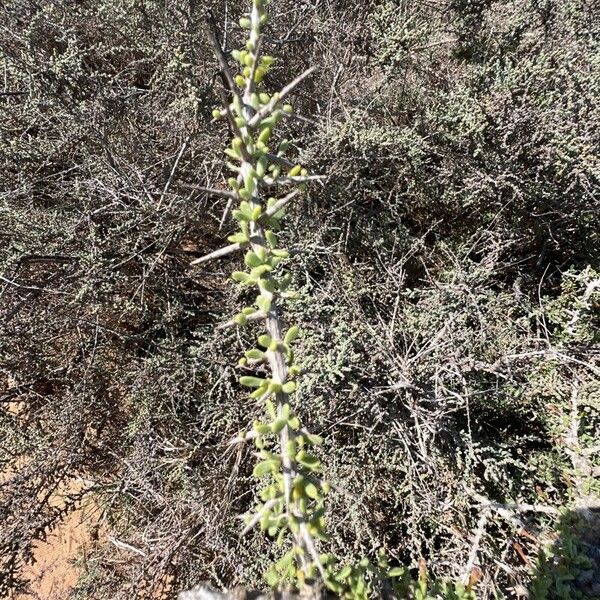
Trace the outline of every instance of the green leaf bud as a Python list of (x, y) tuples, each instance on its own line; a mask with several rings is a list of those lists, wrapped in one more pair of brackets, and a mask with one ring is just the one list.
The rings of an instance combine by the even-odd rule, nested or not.
[(257, 349), (252, 349), (245, 352), (245, 354), (246, 358), (250, 360), (263, 360), (265, 356), (264, 352), (261, 351)]
[(273, 56), (269, 55), (263, 55), (261, 59), (261, 61), (266, 67), (270, 66), (275, 62), (275, 58)]
[(261, 260), (263, 263), (266, 259), (268, 254), (267, 249), (263, 246), (255, 246), (255, 251), (257, 255)]
[(305, 492), (308, 497), (315, 500), (319, 498), (320, 494), (318, 489), (313, 483), (309, 482), (305, 485)]
[(263, 155), (258, 159), (257, 164), (257, 175), (259, 179), (262, 179), (265, 175), (268, 162), (266, 157)]
[(263, 264), (256, 267), (251, 270), (251, 275), (252, 277), (257, 279), (264, 275), (265, 274), (271, 271), (272, 269), (271, 265), (267, 264)]
[(241, 326), (243, 326), (247, 324), (247, 318), (245, 314), (239, 313), (233, 319), (235, 323)]
[(281, 258), (287, 258), (289, 257), (289, 253), (287, 250), (283, 249), (273, 249), (271, 252), (273, 256), (275, 256)]
[(287, 344), (291, 344), (298, 336), (300, 332), (300, 330), (298, 326), (294, 325), (294, 326), (290, 327), (286, 333), (284, 337), (284, 342)]
[[(265, 531), (268, 527), (271, 519), (270, 518), (270, 513), (266, 513), (261, 517), (260, 522), (259, 521), (261, 530)], [(266, 474), (265, 472), (265, 476), (268, 472), (268, 470)]]
[(274, 293), (278, 291), (278, 287), (277, 283), (274, 279), (270, 278), (271, 279), (261, 279), (260, 281), (260, 285), (267, 291)]
[(274, 232), (270, 230), (266, 230), (265, 233), (265, 238), (271, 249), (276, 248), (277, 244), (277, 237)]
[(246, 118), (240, 117), (239, 116), (234, 118), (234, 121), (237, 127), (241, 129), (247, 126), (247, 121), (244, 119)]
[(392, 578), (396, 578), (403, 577), (405, 573), (405, 569), (402, 567), (394, 567), (389, 570), (387, 574), (387, 577)]
[(285, 104), (282, 108), (283, 112), (288, 115), (292, 114), (293, 112), (293, 106), (290, 104)]
[(251, 220), (256, 222), (260, 217), (262, 213), (262, 206), (258, 205), (254, 207)]
[(277, 394), (281, 392), (282, 384), (275, 382), (271, 381), (269, 385), (267, 391), (271, 393), (272, 394)]
[(231, 278), (240, 283), (247, 283), (250, 278), (251, 280), (251, 278), (247, 273), (238, 271), (236, 271), (232, 273)]
[(241, 75), (239, 74), (235, 76), (235, 83), (241, 88), (243, 88), (245, 85), (246, 81), (244, 77)]
[(282, 385), (282, 391), (288, 394), (294, 393), (296, 390), (296, 383), (293, 381), (289, 381)]
[(260, 66), (256, 68), (256, 69), (254, 77), (254, 82), (257, 83), (261, 83), (263, 80), (266, 73), (266, 69), (264, 67)]
[(322, 437), (315, 434), (307, 434), (305, 437), (308, 444), (315, 446), (318, 446), (322, 445), (323, 441)]
[(253, 426), (254, 431), (259, 434), (261, 435), (265, 435), (271, 433), (271, 427), (258, 421), (254, 421)]
[(239, 209), (245, 216), (247, 220), (251, 220), (253, 209), (252, 205), (248, 202), (244, 200), (244, 201), (240, 202)]
[(256, 303), (259, 308), (265, 313), (269, 313), (271, 309), (271, 305), (272, 303), (271, 299), (261, 295), (257, 297)]
[(242, 376), (239, 380), (240, 384), (247, 387), (258, 388), (263, 387), (265, 383), (265, 380), (261, 378), (250, 376)]
[(321, 466), (320, 460), (315, 456), (310, 454), (303, 450), (300, 450), (296, 457), (296, 461), (306, 468), (310, 470), (315, 471), (319, 470)]
[(258, 337), (258, 341), (259, 345), (264, 346), (262, 347), (268, 348), (271, 343), (272, 339), (269, 335), (265, 334), (263, 334)]
[(240, 27), (244, 29), (250, 29), (252, 25), (252, 22), (250, 18), (246, 17), (242, 17), (241, 19), (240, 17), (239, 23)]
[(272, 115), (271, 116), (264, 118), (261, 123), (262, 126), (267, 127), (274, 128), (277, 124), (278, 122), (276, 118)]
[(271, 429), (272, 433), (276, 434), (280, 433), (287, 424), (287, 419), (278, 419), (271, 425)]
[(267, 412), (271, 419), (276, 419), (276, 409), (274, 403), (269, 399), (268, 398), (265, 402), (265, 407), (266, 405)]
[(297, 446), (296, 442), (292, 439), (293, 440), (289, 440), (286, 446), (286, 453), (288, 457), (294, 459), (297, 451)]
[(277, 587), (280, 581), (280, 577), (274, 567), (270, 567), (265, 573), (263, 577), (264, 577), (265, 581), (269, 587), (273, 588)]
[(288, 172), (288, 176), (290, 177), (294, 177), (299, 175), (301, 171), (302, 168), (301, 165), (296, 165)]
[(264, 142), (262, 143), (267, 143), (269, 140), (272, 134), (272, 129), (268, 126), (263, 128), (259, 136), (258, 140)]
[(260, 101), (259, 97), (257, 93), (252, 93), (250, 97), (250, 104), (255, 111), (258, 111), (260, 107)]
[(257, 185), (256, 179), (257, 175), (253, 168), (248, 174), (245, 180), (244, 185), (245, 190), (252, 195), (255, 193)]
[(231, 143), (231, 145), (233, 150), (239, 155), (241, 155), (242, 150), (244, 146), (243, 140), (238, 137), (234, 137)]
[(227, 240), (232, 243), (236, 243), (243, 244), (248, 243), (248, 238), (245, 233), (240, 232), (236, 232), (236, 233), (231, 235), (227, 237)]
[(261, 103), (266, 105), (267, 104), (269, 103), (271, 98), (270, 97), (268, 94), (263, 92), (259, 94), (259, 99)]
[(274, 459), (270, 460), (262, 461), (255, 466), (253, 471), (253, 475), (258, 478), (262, 477), (274, 471), (279, 467), (278, 461)]
[(221, 110), (217, 109), (215, 109), (212, 111), (212, 115), (215, 120), (217, 120), (221, 118)]
[(286, 291), (281, 294), (282, 298), (293, 300), (296, 300), (300, 298), (300, 293), (296, 291)]
[(235, 160), (239, 160), (241, 159), (241, 155), (230, 148), (226, 148), (224, 151), (225, 154), (231, 158)]
[(245, 254), (244, 260), (245, 264), (250, 267), (253, 268), (263, 264), (263, 262), (257, 254), (253, 251), (250, 251)]
[(250, 395), (251, 398), (254, 399), (260, 398), (266, 394), (267, 390), (267, 385), (258, 388), (253, 392)]
[(299, 523), (297, 518), (293, 516), (289, 516), (289, 527), (293, 534), (295, 535), (299, 533), (300, 528)]

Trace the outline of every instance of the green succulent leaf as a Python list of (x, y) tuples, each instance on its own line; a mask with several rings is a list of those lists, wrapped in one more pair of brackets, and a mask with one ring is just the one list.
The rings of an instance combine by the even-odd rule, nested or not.
[(284, 343), (289, 344), (291, 344), (298, 336), (300, 332), (299, 327), (295, 325), (291, 327), (290, 327), (286, 333), (284, 337)]
[(243, 376), (239, 378), (239, 383), (244, 386), (254, 388), (260, 388), (264, 386), (265, 380), (261, 378), (252, 376)]
[(244, 260), (245, 264), (250, 267), (253, 268), (257, 267), (263, 264), (263, 261), (254, 251), (250, 251), (245, 254)]
[(263, 360), (265, 356), (264, 352), (261, 351), (257, 349), (252, 349), (245, 352), (245, 354), (246, 358), (250, 360)]
[(290, 381), (282, 385), (282, 391), (286, 393), (287, 394), (291, 394), (295, 392), (297, 387), (295, 382), (294, 381)]

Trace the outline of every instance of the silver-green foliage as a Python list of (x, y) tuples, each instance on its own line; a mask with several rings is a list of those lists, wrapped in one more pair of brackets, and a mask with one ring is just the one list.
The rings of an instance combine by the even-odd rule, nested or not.
[[(306, 72), (278, 93), (271, 95), (262, 88), (263, 79), (275, 59), (261, 54), (261, 30), (268, 18), (265, 8), (268, 0), (253, 0), (251, 14), (240, 19), (240, 26), (250, 31), (244, 49), (231, 52), (242, 72), (233, 77), (217, 43), (213, 40), (233, 98), (225, 107), (212, 111), (215, 119), (226, 118), (235, 136), (225, 153), (230, 160), (227, 165), (234, 174), (228, 181), (231, 191), (228, 195), (239, 203), (232, 213), (240, 229), (229, 238), (231, 251), (244, 250), (246, 270), (232, 272), (232, 277), (242, 288), (252, 288), (257, 292), (254, 305), (242, 309), (229, 323), (242, 327), (254, 323), (260, 328), (256, 347), (246, 351), (239, 364), (254, 373), (240, 376), (239, 383), (252, 389), (250, 397), (264, 405), (265, 417), (254, 422), (252, 431), (242, 431), (233, 443), (253, 440), (259, 458), (252, 474), (263, 482), (254, 511), (246, 517), (246, 531), (257, 525), (281, 546), (291, 537), (287, 551), (266, 573), (267, 582), (274, 587), (287, 580), (301, 586), (305, 581), (320, 578), (328, 588), (346, 597), (366, 600), (383, 579), (400, 577), (405, 571), (388, 567), (386, 556), (381, 553), (376, 567), (366, 558), (355, 566), (341, 566), (331, 554), (318, 552), (318, 543), (327, 541), (324, 517), (324, 499), (330, 487), (321, 477), (322, 463), (312, 449), (323, 441), (303, 427), (291, 404), (301, 370), (295, 361), (293, 345), (300, 333), (298, 326), (289, 326), (285, 334), (281, 314), (282, 301), (297, 296), (290, 288), (292, 276), (281, 264), (289, 255), (288, 251), (279, 247), (277, 233), (281, 228), (285, 205), (313, 178), (306, 169), (284, 159), (290, 143), (286, 140), (276, 141), (275, 127), (293, 112), (292, 105), (282, 103), (287, 95), (311, 70)], [(268, 190), (279, 186), (292, 186), (297, 188), (280, 199), (269, 196)]]
[[(231, 192), (238, 204), (233, 213), (240, 230), (228, 238), (230, 242), (245, 251), (244, 260), (247, 270), (233, 272), (232, 277), (239, 285), (256, 291), (255, 305), (244, 308), (232, 320), (237, 326), (245, 326), (254, 322), (259, 330), (256, 347), (246, 351), (239, 364), (250, 373), (240, 377), (240, 383), (252, 389), (250, 397), (264, 405), (265, 417), (255, 422), (251, 431), (241, 433), (237, 441), (252, 440), (256, 447), (258, 459), (253, 474), (263, 482), (254, 512), (246, 517), (247, 529), (258, 525), (280, 544), (290, 535), (293, 541), (289, 550), (267, 574), (267, 581), (274, 586), (282, 579), (293, 579), (301, 582), (318, 574), (325, 576), (323, 561), (316, 548), (316, 540), (325, 540), (323, 500), (329, 486), (320, 479), (321, 462), (312, 449), (322, 441), (302, 426), (291, 403), (300, 369), (295, 362), (293, 345), (300, 332), (297, 326), (288, 327), (285, 333), (281, 315), (282, 301), (295, 297), (290, 287), (292, 277), (281, 264), (288, 256), (288, 251), (280, 247), (277, 236), (284, 214), (284, 207), (310, 178), (306, 169), (288, 162), (284, 157), (289, 145), (287, 140), (276, 141), (275, 127), (293, 111), (291, 105), (282, 103), (287, 91), (270, 96), (263, 88), (262, 81), (275, 59), (261, 53), (261, 30), (268, 19), (265, 0), (254, 0), (250, 14), (240, 19), (240, 26), (250, 32), (245, 47), (232, 53), (241, 70), (235, 77), (228, 73), (232, 97), (230, 104), (213, 112), (214, 118), (227, 118), (235, 136), (225, 152), (229, 159), (228, 166), (235, 175), (228, 180)], [(296, 190), (279, 199), (270, 196), (269, 190), (280, 186), (296, 186)]]

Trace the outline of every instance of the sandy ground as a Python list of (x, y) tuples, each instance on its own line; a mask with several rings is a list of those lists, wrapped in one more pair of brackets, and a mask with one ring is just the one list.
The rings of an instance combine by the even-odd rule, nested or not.
[[(97, 539), (98, 522), (100, 518), (100, 510), (89, 496), (62, 520), (47, 536), (46, 540), (35, 542), (34, 547), (34, 562), (25, 566), (22, 571), (23, 578), (29, 582), (26, 592), (12, 594), (8, 600), (66, 600), (85, 569), (85, 557)], [(65, 496), (70, 493), (76, 493), (84, 490), (84, 484), (79, 480), (74, 479), (55, 493), (49, 500), (52, 505), (61, 508), (65, 507)], [(20, 402), (11, 402), (5, 409), (18, 416), (24, 408)], [(21, 462), (0, 473), (0, 481), (8, 479), (21, 463)]]
[(74, 588), (80, 576), (85, 569), (85, 562), (87, 553), (94, 543), (93, 529), (97, 520), (99, 512), (92, 502), (89, 505), (76, 509), (66, 517), (64, 521), (51, 532), (45, 541), (36, 543), (34, 551), (34, 563), (26, 566), (23, 571), (23, 577), (29, 581), (27, 592), (13, 595), (13, 600), (63, 600), (69, 596), (69, 592)]

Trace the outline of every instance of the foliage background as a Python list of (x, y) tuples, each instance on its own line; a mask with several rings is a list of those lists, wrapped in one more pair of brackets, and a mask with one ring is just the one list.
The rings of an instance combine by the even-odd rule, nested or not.
[[(274, 1), (267, 51), (281, 58), (267, 83), (275, 90), (309, 65), (319, 71), (298, 93), (295, 106), (306, 118), (288, 123), (302, 162), (329, 177), (290, 211), (288, 234), (301, 300), (290, 306), (290, 318), (304, 326), (301, 353), (306, 373), (298, 410), (312, 430), (325, 436), (326, 476), (343, 491), (331, 495), (329, 523), (334, 551), (346, 559), (386, 549), (394, 560), (415, 570), (421, 558), (433, 577), (476, 577), (480, 597), (514, 596), (533, 585), (547, 595), (593, 593), (580, 577), (600, 550), (583, 538), (565, 575), (548, 567), (543, 548), (555, 541), (556, 515), (535, 511), (503, 513), (485, 508), (485, 502), (583, 509), (598, 507), (598, 464), (592, 452), (599, 421), (599, 269), (600, 4), (594, 0), (370, 0), (359, 4), (335, 0)], [(250, 449), (227, 449), (227, 441), (254, 419), (256, 410), (237, 386), (234, 365), (246, 343), (238, 332), (218, 333), (214, 328), (241, 304), (227, 276), (236, 261), (189, 267), (190, 260), (220, 246), (232, 223), (219, 227), (225, 205), (193, 189), (197, 185), (221, 185), (227, 130), (210, 122), (219, 74), (202, 26), (204, 10), (213, 10), (229, 51), (239, 42), (236, 23), (244, 3), (150, 0), (50, 1), (10, 0), (1, 9), (0, 336), (0, 466), (20, 468), (0, 482), (1, 590), (18, 585), (21, 565), (30, 558), (32, 543), (63, 517), (47, 503), (47, 492), (81, 476), (103, 510), (103, 525), (144, 554), (125, 554), (101, 539), (73, 598), (127, 598), (134, 588), (150, 595), (166, 585), (178, 589), (205, 579), (218, 585), (255, 584), (276, 550), (258, 533), (240, 541), (238, 516), (253, 501)], [(483, 513), (487, 516), (474, 564), (468, 560)]]

